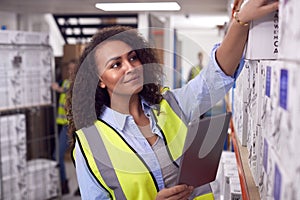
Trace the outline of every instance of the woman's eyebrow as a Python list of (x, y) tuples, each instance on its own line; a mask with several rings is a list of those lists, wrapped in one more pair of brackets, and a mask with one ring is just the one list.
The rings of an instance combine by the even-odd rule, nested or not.
[[(113, 57), (108, 60), (105, 64), (106, 67), (108, 63), (113, 60), (117, 60), (121, 58), (121, 56), (115, 56), (117, 57)], [(128, 52), (127, 51), (126, 55), (131, 55), (132, 53), (136, 53), (134, 52), (136, 51), (132, 50)], [(124, 54), (124, 55), (125, 55), (125, 54)]]
[(108, 63), (113, 60), (117, 60), (121, 58), (121, 56), (115, 56), (117, 57), (113, 57), (108, 60), (105, 64), (106, 67)]
[(134, 50), (132, 50), (128, 52), (127, 55), (132, 55), (130, 54), (136, 53)]

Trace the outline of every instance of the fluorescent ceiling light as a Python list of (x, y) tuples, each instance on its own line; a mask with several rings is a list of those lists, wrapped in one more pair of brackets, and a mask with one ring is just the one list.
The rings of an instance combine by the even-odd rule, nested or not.
[(180, 6), (177, 2), (150, 2), (148, 3), (96, 3), (95, 7), (104, 11), (176, 11), (180, 10), (181, 7)]

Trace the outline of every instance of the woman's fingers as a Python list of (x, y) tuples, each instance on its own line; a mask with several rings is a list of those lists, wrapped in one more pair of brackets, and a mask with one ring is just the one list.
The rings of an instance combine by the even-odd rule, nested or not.
[(186, 185), (177, 185), (173, 187), (167, 189), (168, 191), (168, 197), (179, 194), (188, 189), (188, 186)]
[(194, 187), (190, 186), (182, 192), (177, 195), (176, 198), (173, 199), (180, 200), (184, 200), (188, 199), (191, 194), (193, 190), (193, 188)]
[(192, 192), (193, 191), (193, 187), (191, 186), (188, 187), (187, 185), (177, 185), (175, 186), (170, 188), (166, 188), (160, 191), (158, 194), (156, 199), (159, 200), (163, 199), (174, 200), (188, 199), (188, 198)]
[(242, 5), (239, 14), (239, 19), (244, 22), (248, 22), (252, 20), (258, 19), (278, 9), (279, 3), (279, 1), (271, 2), (273, 3), (267, 3), (266, 5), (265, 1), (257, 0), (249, 0)]
[(274, 2), (273, 2), (265, 5), (260, 8), (262, 9), (260, 9), (263, 15), (274, 11), (278, 9), (279, 3), (278, 1)]

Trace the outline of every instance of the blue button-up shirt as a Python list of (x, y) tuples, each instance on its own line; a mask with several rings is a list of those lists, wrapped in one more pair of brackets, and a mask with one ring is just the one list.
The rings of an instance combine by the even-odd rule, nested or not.
[[(190, 121), (194, 117), (199, 116), (209, 110), (214, 105), (224, 97), (231, 87), (242, 69), (242, 66), (238, 68), (237, 72), (235, 73), (234, 77), (228, 76), (223, 72), (216, 61), (215, 54), (218, 44), (212, 49), (210, 60), (208, 66), (203, 68), (200, 74), (190, 81), (184, 86), (177, 89), (171, 90), (177, 100), (179, 105), (183, 111), (187, 121)], [(143, 158), (152, 171), (160, 190), (165, 187), (162, 174), (158, 160), (150, 145), (135, 123), (133, 117), (129, 115), (119, 113), (109, 108), (105, 108), (103, 114), (99, 117), (118, 131), (121, 135)], [(78, 143), (75, 144), (76, 154), (76, 169), (77, 177), (81, 193), (81, 198), (84, 200), (105, 199), (109, 199), (107, 192), (99, 185), (88, 169), (86, 162), (79, 147)], [(151, 107), (145, 102), (141, 101), (144, 112), (149, 119), (152, 132), (162, 138), (162, 136), (155, 122), (154, 117), (150, 111)]]

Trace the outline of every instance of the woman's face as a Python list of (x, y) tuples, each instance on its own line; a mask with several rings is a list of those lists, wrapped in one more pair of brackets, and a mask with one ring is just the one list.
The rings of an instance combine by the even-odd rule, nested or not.
[(136, 94), (142, 90), (144, 78), (143, 77), (143, 69), (142, 65), (140, 61), (137, 57), (136, 53), (130, 46), (125, 43), (121, 41), (110, 41), (102, 43), (97, 49), (95, 57), (99, 73), (100, 79), (100, 87), (107, 89), (110, 96), (112, 99), (112, 95), (120, 95), (124, 96)]

